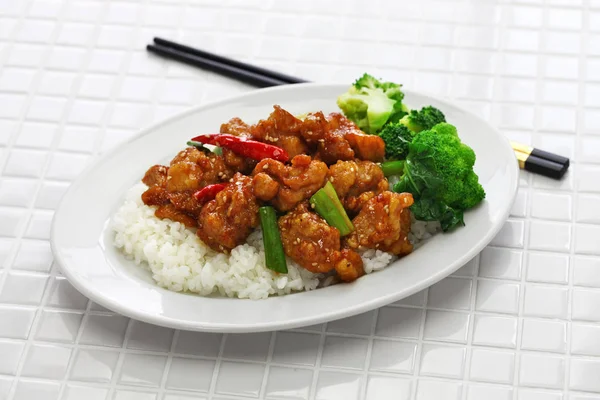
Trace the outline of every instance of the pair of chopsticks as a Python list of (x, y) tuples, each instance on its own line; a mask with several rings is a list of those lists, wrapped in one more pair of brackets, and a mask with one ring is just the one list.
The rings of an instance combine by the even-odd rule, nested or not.
[[(147, 45), (147, 50), (158, 55), (221, 74), (257, 87), (264, 87), (309, 82), (302, 79), (238, 61), (164, 39), (155, 37), (152, 44)], [(521, 169), (556, 179), (562, 179), (570, 164), (568, 158), (515, 142), (511, 142)]]
[(568, 158), (516, 142), (511, 142), (511, 146), (515, 151), (520, 168), (532, 172), (556, 179), (561, 179), (566, 172), (570, 164), (570, 162)]
[(158, 55), (176, 60), (194, 66), (209, 70), (241, 81), (257, 87), (264, 87), (307, 82), (305, 80), (280, 73), (234, 60), (221, 56), (164, 39), (157, 37), (153, 39), (154, 43), (146, 46), (147, 50)]

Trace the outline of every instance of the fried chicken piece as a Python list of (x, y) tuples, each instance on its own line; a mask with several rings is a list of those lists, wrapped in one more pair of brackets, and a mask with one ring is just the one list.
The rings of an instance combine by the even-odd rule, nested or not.
[(223, 123), (220, 127), (220, 133), (231, 134), (237, 136), (250, 136), (250, 126), (244, 122), (244, 121), (237, 117), (230, 119), (227, 123)]
[(195, 228), (197, 224), (195, 218), (182, 211), (178, 210), (174, 205), (170, 204), (166, 204), (157, 208), (155, 212), (155, 216), (162, 219), (169, 219), (173, 221), (179, 222), (183, 224), (189, 228)]
[(364, 274), (363, 262), (359, 254), (350, 249), (340, 250), (340, 234), (337, 228), (331, 226), (321, 217), (310, 210), (305, 201), (280, 218), (278, 222), (284, 249), (287, 256), (291, 258), (304, 268), (314, 273), (326, 273), (335, 269), (342, 281), (351, 282)]
[(266, 120), (262, 120), (250, 128), (251, 134), (254, 139), (283, 148), (288, 154), (290, 158), (300, 154), (306, 154), (309, 150), (307, 144), (301, 136), (300, 131), (303, 122), (276, 104), (274, 110)]
[(303, 122), (301, 133), (306, 142), (316, 147), (316, 157), (329, 165), (334, 163), (339, 160), (352, 160), (355, 156), (354, 152), (347, 141), (344, 137), (342, 132), (332, 128), (330, 123), (322, 112), (321, 111), (313, 113), (309, 113), (306, 117)]
[(259, 223), (258, 211), (259, 207), (258, 202), (253, 192), (252, 179), (240, 173), (236, 173), (227, 187), (217, 194), (215, 199), (210, 201), (203, 206), (199, 214), (197, 222), (198, 226), (197, 234), (203, 242), (216, 251), (227, 252), (244, 242), (253, 229), (257, 227)]
[(257, 163), (257, 161), (241, 156), (226, 148), (222, 148), (222, 157), (225, 164), (229, 169), (232, 173), (239, 172), (245, 174), (249, 174), (253, 170)]
[(205, 186), (229, 180), (233, 176), (233, 172), (225, 163), (224, 158), (212, 153), (205, 153), (193, 147), (189, 147), (177, 154), (177, 156), (171, 161), (171, 165), (168, 170), (166, 186), (170, 201), (178, 209), (196, 215), (200, 212), (202, 204), (197, 201), (193, 195), (198, 190)]
[[(256, 196), (262, 200), (269, 201), (280, 211), (287, 211), (292, 209), (299, 203), (307, 199), (324, 185), (328, 170), (326, 164), (317, 160), (312, 160), (310, 156), (304, 155), (298, 155), (291, 160), (291, 165), (286, 165), (278, 161), (271, 159), (265, 159), (259, 162), (255, 168), (253, 174), (256, 177), (255, 182), (255, 190)], [(275, 196), (275, 186), (262, 175), (257, 177), (260, 174), (265, 174), (272, 178), (278, 185)]]
[(167, 179), (168, 167), (161, 165), (154, 165), (148, 169), (141, 181), (149, 187), (159, 186), (160, 187), (165, 187)]
[(356, 124), (340, 113), (331, 113), (328, 117), (329, 126), (331, 130), (345, 139), (354, 152), (357, 159), (379, 162), (383, 161), (385, 154), (385, 142), (379, 136), (366, 134), (358, 128)]
[(142, 194), (141, 198), (144, 204), (151, 206), (158, 206), (170, 204), (169, 194), (164, 187), (160, 186), (151, 186)]
[(195, 191), (207, 185), (229, 180), (233, 175), (232, 171), (227, 167), (222, 157), (212, 153), (205, 153), (193, 147), (189, 147), (180, 152), (171, 162), (171, 166), (168, 170), (166, 188), (170, 193), (186, 191)]
[(329, 179), (341, 200), (346, 210), (351, 213), (357, 213), (365, 202), (381, 192), (388, 190), (389, 186), (388, 182), (379, 166), (371, 161), (340, 161), (329, 167)]
[(279, 192), (280, 184), (268, 174), (263, 172), (260, 172), (253, 176), (253, 183), (255, 195), (262, 201), (269, 201), (273, 199), (277, 194)]
[(339, 254), (339, 259), (336, 263), (334, 267), (337, 273), (341, 280), (345, 282), (349, 282), (353, 281), (357, 279), (365, 274), (363, 266), (363, 261), (359, 254), (352, 250), (348, 249), (343, 249)]
[(352, 249), (363, 247), (377, 249), (399, 255), (409, 254), (412, 250), (412, 245), (408, 240), (411, 224), (409, 207), (413, 204), (413, 196), (409, 193), (395, 193), (386, 191), (369, 200), (364, 204), (359, 213), (352, 221), (355, 229), (345, 240), (345, 245)]
[(315, 213), (310, 211), (306, 203), (302, 203), (279, 219), (278, 224), (285, 253), (304, 268), (315, 273), (323, 273), (328, 272), (334, 268), (339, 258), (340, 240), (340, 235), (337, 229), (327, 224), (325, 220)]

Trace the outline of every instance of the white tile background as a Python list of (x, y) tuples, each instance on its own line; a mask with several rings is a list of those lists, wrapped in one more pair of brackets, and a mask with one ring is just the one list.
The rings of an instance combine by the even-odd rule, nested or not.
[[(274, 0), (121, 0), (0, 0), (0, 400), (164, 400), (265, 398), (269, 399), (370, 400), (587, 400), (600, 398), (600, 0), (328, 0), (293, 2)], [(147, 55), (143, 49), (153, 36), (162, 36), (316, 81), (348, 83), (364, 71), (403, 83), (408, 87), (456, 100), (490, 121), (508, 137), (571, 157), (572, 169), (561, 183), (523, 172), (518, 197), (508, 223), (487, 249), (453, 276), (420, 293), (386, 307), (342, 321), (285, 332), (233, 335), (180, 332), (132, 321), (89, 302), (67, 283), (52, 260), (48, 242), (52, 211), (69, 184), (93, 157), (117, 145), (142, 127), (193, 105), (251, 89), (228, 79)]]

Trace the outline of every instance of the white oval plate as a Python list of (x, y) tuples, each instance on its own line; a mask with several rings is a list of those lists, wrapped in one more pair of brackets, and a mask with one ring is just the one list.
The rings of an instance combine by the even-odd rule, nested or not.
[(64, 273), (77, 290), (102, 306), (133, 318), (154, 324), (187, 330), (231, 332), (249, 332), (285, 329), (315, 324), (358, 314), (399, 300), (431, 285), (455, 271), (479, 253), (499, 231), (509, 214), (518, 187), (518, 168), (515, 156), (507, 140), (483, 120), (449, 103), (408, 91), (405, 98), (406, 103), (413, 108), (431, 104), (441, 109), (457, 128), (463, 141), (472, 147), (477, 155), (476, 170), (487, 193), (486, 201), (465, 215), (466, 226), (451, 233), (437, 235), (416, 251), (383, 270), (363, 277), (351, 284), (342, 284), (322, 289), (263, 300), (245, 300), (217, 297), (207, 297), (171, 292), (154, 285), (149, 273), (125, 258), (112, 246), (112, 233), (107, 229), (108, 221), (122, 201), (127, 190), (139, 181), (149, 166), (170, 160), (189, 138), (203, 133), (218, 132), (221, 123), (235, 116), (251, 123), (267, 117), (275, 103), (296, 114), (320, 110), (327, 112), (337, 111), (336, 97), (347, 90), (348, 85), (297, 84), (254, 91), (243, 95), (194, 108), (147, 129), (102, 157), (73, 183), (55, 214), (52, 229), (52, 250)]

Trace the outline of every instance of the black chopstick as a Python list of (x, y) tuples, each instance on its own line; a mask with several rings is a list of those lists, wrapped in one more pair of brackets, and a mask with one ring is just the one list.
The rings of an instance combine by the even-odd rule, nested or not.
[[(515, 150), (515, 154), (520, 168), (527, 171), (538, 174), (555, 179), (561, 179), (564, 175), (569, 167), (569, 163), (561, 163), (557, 162), (531, 154)], [(551, 152), (547, 154), (554, 156)]]
[[(157, 37), (154, 37), (154, 44), (147, 45), (147, 50), (156, 54), (221, 74), (258, 87), (265, 87), (298, 83), (309, 82), (302, 79), (248, 64), (205, 51)], [(568, 158), (515, 142), (511, 142), (521, 169), (556, 179), (561, 179), (569, 167), (570, 163)]]
[(151, 52), (162, 56), (180, 61), (190, 65), (213, 71), (218, 73), (258, 87), (266, 87), (289, 84), (290, 82), (283, 81), (275, 78), (212, 60), (177, 49), (160, 45), (149, 44), (146, 48)]
[(303, 83), (308, 81), (302, 79), (264, 68), (245, 63), (222, 56), (199, 49), (195, 48), (158, 37), (153, 39), (156, 45), (172, 48), (186, 53), (195, 55), (204, 59), (213, 61), (243, 70), (252, 72), (290, 84), (295, 83)]

